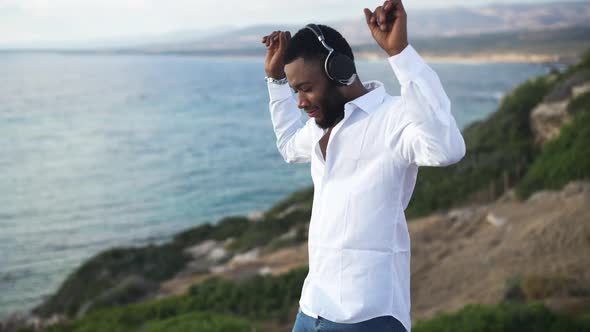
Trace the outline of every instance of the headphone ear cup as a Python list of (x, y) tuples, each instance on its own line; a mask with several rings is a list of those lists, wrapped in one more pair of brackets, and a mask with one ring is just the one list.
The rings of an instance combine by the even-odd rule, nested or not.
[(354, 63), (352, 59), (345, 55), (336, 53), (330, 56), (328, 60), (327, 67), (329, 75), (338, 83), (340, 81), (345, 81), (351, 78), (356, 72)]

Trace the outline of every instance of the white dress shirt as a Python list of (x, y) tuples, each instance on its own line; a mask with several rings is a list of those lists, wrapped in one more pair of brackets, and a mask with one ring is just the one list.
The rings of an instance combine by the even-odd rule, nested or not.
[(362, 82), (369, 92), (345, 104), (344, 117), (331, 131), (324, 160), (318, 142), (325, 133), (310, 117), (304, 124), (294, 96), (289, 85), (268, 84), (270, 112), (279, 151), (287, 163), (311, 163), (311, 174), (314, 185), (313, 205), (308, 238), (309, 272), (305, 279), (299, 304), (303, 313), (316, 318), (320, 316), (339, 323), (356, 323), (379, 316), (392, 315), (404, 325), (407, 331), (411, 331), (410, 302), (410, 239), (404, 212), (413, 191), (419, 166), (446, 166), (457, 162), (465, 155), (465, 142), (450, 111), (450, 102), (437, 75), (424, 61), (412, 46), (408, 45), (400, 54), (387, 58), (401, 85), (401, 96), (390, 96), (379, 81)]

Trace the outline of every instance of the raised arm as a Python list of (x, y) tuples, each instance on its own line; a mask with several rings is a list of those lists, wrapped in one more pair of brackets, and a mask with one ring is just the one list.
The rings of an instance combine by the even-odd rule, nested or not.
[(297, 102), (290, 88), (285, 79), (284, 64), (283, 58), (286, 46), (291, 37), (289, 32), (276, 31), (269, 35), (262, 38), (262, 42), (267, 46), (267, 52), (265, 62), (265, 69), (267, 77), (275, 79), (275, 82), (268, 82), (267, 85), (270, 99), (269, 106), (273, 128), (277, 139), (276, 143), (279, 151), (287, 163), (303, 163), (310, 162), (311, 158), (312, 140), (312, 128), (315, 124), (312, 117), (305, 124), (301, 119), (301, 112), (297, 106)]
[(387, 144), (396, 154), (406, 161), (421, 166), (446, 166), (457, 162), (465, 155), (465, 143), (450, 110), (450, 102), (437, 75), (424, 61), (408, 42), (407, 33), (407, 16), (401, 0), (388, 0), (372, 12), (368, 9), (364, 9), (367, 22), (373, 36), (377, 42), (389, 55), (389, 62), (401, 85), (401, 108), (397, 109), (398, 114), (391, 114), (392, 121), (387, 137)]

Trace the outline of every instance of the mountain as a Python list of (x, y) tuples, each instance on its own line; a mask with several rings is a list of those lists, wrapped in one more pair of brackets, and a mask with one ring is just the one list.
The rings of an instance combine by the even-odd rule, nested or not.
[[(419, 39), (425, 38), (458, 36), (521, 31), (561, 29), (576, 26), (590, 26), (590, 2), (570, 2), (566, 3), (555, 3), (504, 5), (490, 5), (482, 7), (458, 7), (441, 9), (408, 11), (408, 27), (409, 37)], [(144, 45), (141, 49), (148, 51), (174, 51), (224, 49), (240, 49), (249, 48), (259, 43), (261, 37), (275, 30), (289, 30), (293, 33), (309, 22), (301, 22), (301, 25), (259, 25), (218, 33), (214, 33), (209, 36), (196, 36), (191, 40), (186, 39), (183, 43), (171, 42)], [(358, 18), (327, 22), (321, 22), (321, 18), (316, 23), (323, 23), (333, 27), (342, 33), (351, 45), (362, 45), (372, 40), (363, 17), (361, 13)]]

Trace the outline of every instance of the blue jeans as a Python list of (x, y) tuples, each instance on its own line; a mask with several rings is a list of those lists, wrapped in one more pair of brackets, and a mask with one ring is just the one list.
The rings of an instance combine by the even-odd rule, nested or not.
[(292, 332), (406, 332), (405, 327), (397, 319), (392, 316), (382, 316), (357, 323), (349, 324), (332, 322), (322, 317), (318, 316), (318, 319), (306, 315), (299, 309)]

